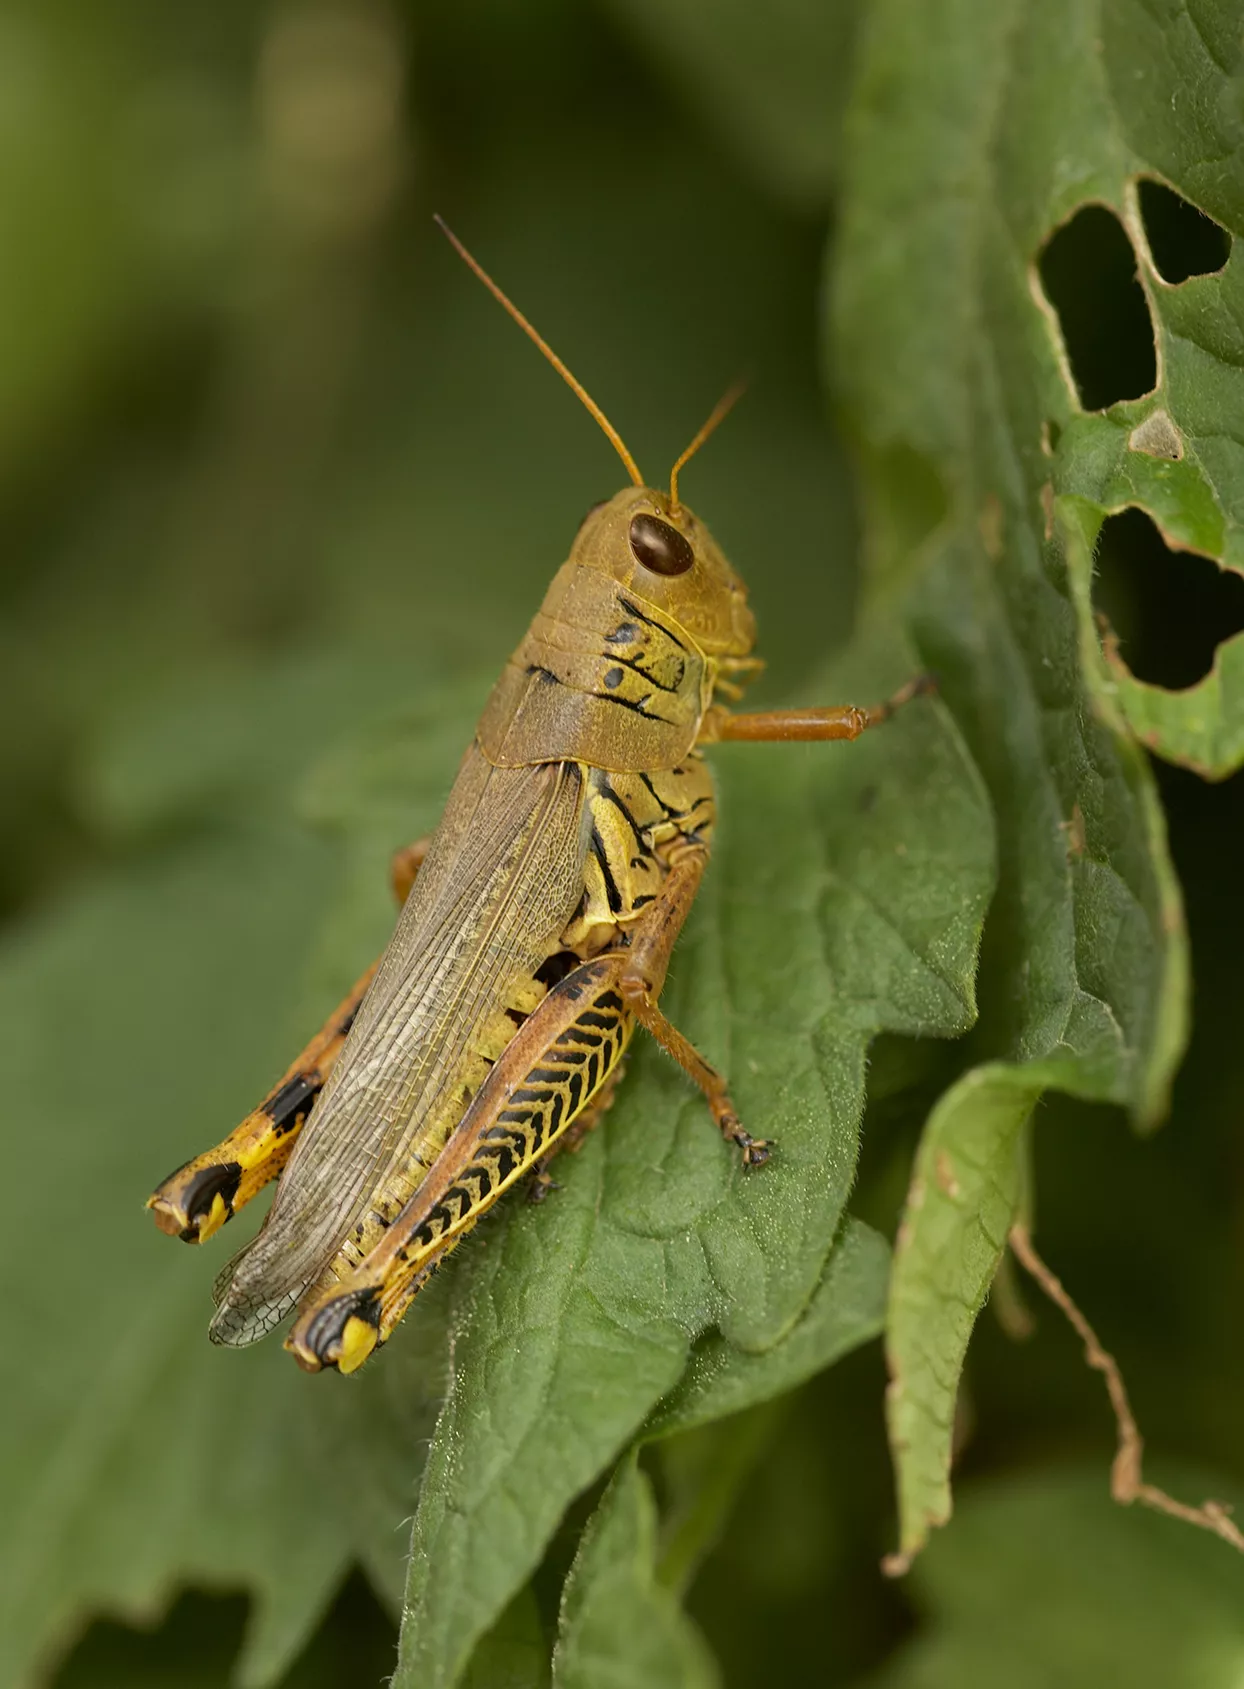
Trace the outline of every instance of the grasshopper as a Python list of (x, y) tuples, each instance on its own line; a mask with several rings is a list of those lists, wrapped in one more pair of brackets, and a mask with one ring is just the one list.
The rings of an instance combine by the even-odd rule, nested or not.
[(264, 1227), (219, 1276), (211, 1338), (234, 1347), (255, 1341), (295, 1312), (286, 1345), (305, 1369), (353, 1372), (391, 1333), (444, 1257), (504, 1192), (530, 1172), (546, 1184), (550, 1157), (581, 1139), (610, 1106), (633, 1029), (641, 1025), (701, 1088), (718, 1129), (750, 1169), (766, 1161), (773, 1146), (743, 1129), (725, 1080), (659, 1010), (669, 958), (707, 867), (715, 820), (714, 784), (701, 747), (721, 740), (852, 740), (929, 685), (916, 679), (882, 704), (735, 714), (729, 707), (760, 668), (745, 588), (705, 526), (679, 498), (679, 474), (738, 397), (728, 392), (674, 465), (667, 491), (648, 486), (618, 433), (579, 382), (443, 223), (456, 250), (583, 401), (620, 455), (631, 485), (588, 513), (532, 624), (490, 695), (434, 836), (397, 853), (393, 874), (402, 911), (390, 944), (260, 1105), (223, 1142), (172, 1174), (147, 1201), (162, 1231), (203, 1243), (271, 1180), (281, 1176)]

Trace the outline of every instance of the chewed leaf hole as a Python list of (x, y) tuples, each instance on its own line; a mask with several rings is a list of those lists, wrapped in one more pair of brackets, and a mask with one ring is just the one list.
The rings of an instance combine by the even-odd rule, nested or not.
[(1156, 385), (1156, 358), (1153, 329), (1147, 301), (1137, 276), (1135, 251), (1119, 219), (1103, 205), (1087, 205), (1050, 237), (1039, 256), (1037, 265), (1044, 294), (1057, 315), (1065, 349), (1081, 403), (1086, 410), (1101, 410), (1117, 402), (1141, 397)]
[(1197, 683), (1210, 671), (1219, 644), (1244, 629), (1244, 578), (1200, 554), (1171, 550), (1147, 513), (1131, 507), (1105, 520), (1098, 541), (1093, 596), (1095, 607), (1106, 616), (1119, 643), (1121, 657), (1136, 678), (1169, 690), (1182, 690)]
[(1154, 264), (1163, 280), (1176, 285), (1193, 276), (1211, 274), (1223, 268), (1231, 253), (1231, 236), (1228, 231), (1165, 184), (1149, 179), (1141, 179), (1138, 184), (1140, 210)]

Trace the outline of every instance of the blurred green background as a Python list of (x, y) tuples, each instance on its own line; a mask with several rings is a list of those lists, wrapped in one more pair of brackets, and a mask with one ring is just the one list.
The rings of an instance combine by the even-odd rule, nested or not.
[[(656, 5), (655, 0), (231, 3), (186, 10), (143, 0), (4, 0), (0, 44), (0, 913), (20, 935), (101, 866), (137, 861), (197, 819), (231, 730), (257, 780), (294, 733), (263, 686), (272, 674), (308, 677), (292, 694), (304, 743), (364, 721), (404, 683), (483, 686), (523, 628), (585, 509), (619, 485), (620, 466), (586, 415), (454, 257), (429, 220), (444, 214), (605, 407), (650, 477), (658, 481), (731, 377), (746, 374), (749, 395), (686, 476), (685, 489), (749, 582), (770, 666), (765, 695), (789, 694), (851, 631), (858, 553), (850, 474), (822, 380), (818, 322), (854, 20), (853, 7)], [(1039, 1309), (1035, 1336), (1016, 1347), (987, 1316), (969, 1362), (957, 1537), (966, 1563), (916, 1587), (888, 1585), (876, 1569), (894, 1529), (877, 1345), (787, 1399), (762, 1459), (690, 1600), (731, 1684), (968, 1681), (951, 1644), (926, 1640), (933, 1608), (969, 1643), (1003, 1625), (1026, 1596), (1069, 1635), (1108, 1618), (1078, 1609), (1074, 1566), (1093, 1557), (1113, 1431), (1101, 1391), (1058, 1321)], [(1176, 861), (1188, 898), (1197, 986), (1195, 1035), (1166, 1131), (1142, 1145), (1112, 1111), (1050, 1103), (1037, 1131), (1042, 1243), (1118, 1353), (1153, 1445), (1241, 1480), (1238, 1310), (1244, 1303), (1244, 1172), (1239, 1145), (1242, 786), (1161, 772)], [(241, 1593), (187, 1591), (148, 1633), (100, 1619), (85, 1629), (53, 1680), (63, 1688), (226, 1683), (246, 1613)], [(288, 1684), (376, 1683), (392, 1665), (393, 1627), (360, 1576), (345, 1587)], [(931, 1081), (874, 1104), (867, 1121), (858, 1213), (891, 1231)], [(171, 723), (158, 804), (108, 747)], [(1005, 1549), (1028, 1529), (1069, 1556), (1068, 1588), (1047, 1587)], [(1006, 1496), (1046, 1474), (1062, 1512)], [(183, 755), (194, 770), (181, 803), (168, 799), (169, 771)], [(1155, 1572), (1173, 1626), (1198, 1622)]]
[(330, 647), (399, 654), (415, 637), (487, 672), (515, 641), (586, 508), (619, 485), (620, 467), (595, 427), (451, 253), (429, 219), (439, 209), (492, 268), (608, 410), (649, 474), (658, 480), (733, 375), (752, 377), (750, 396), (686, 484), (734, 556), (747, 557), (768, 653), (785, 684), (849, 627), (853, 540), (846, 472), (825, 421), (814, 355), (826, 193), (776, 197), (722, 122), (702, 119), (692, 72), (641, 29), (584, 5), (225, 5), (189, 15), (133, 0), (63, 3), (6, 6), (0, 197), (5, 258), (0, 336), (0, 495), (4, 496), (4, 715), (3, 784), (21, 825), (6, 832), (0, 875), (8, 907), (39, 894), (99, 847), (73, 778), (84, 740), (112, 712), (227, 665), (262, 666)]

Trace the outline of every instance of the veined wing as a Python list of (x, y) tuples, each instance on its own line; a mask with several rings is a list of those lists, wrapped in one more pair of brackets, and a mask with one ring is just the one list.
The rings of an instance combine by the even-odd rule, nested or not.
[(531, 975), (555, 946), (582, 895), (588, 819), (581, 770), (576, 763), (548, 763), (526, 768), (494, 769), (474, 745), (464, 760), (439, 829), (345, 1047), (286, 1167), (264, 1228), (222, 1274), (212, 1336), (234, 1346), (259, 1339), (279, 1322), (337, 1251), (371, 1199), (414, 1154), (421, 1124), (443, 1104), (477, 1026), (502, 1005), (515, 980)]

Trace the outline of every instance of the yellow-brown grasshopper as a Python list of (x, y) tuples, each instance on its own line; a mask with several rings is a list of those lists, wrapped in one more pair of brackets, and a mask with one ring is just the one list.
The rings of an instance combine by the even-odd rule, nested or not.
[(354, 1371), (392, 1332), (428, 1276), (502, 1193), (596, 1123), (610, 1103), (633, 1027), (640, 1023), (701, 1087), (718, 1128), (750, 1167), (765, 1161), (772, 1147), (743, 1130), (724, 1081), (657, 1007), (671, 952), (706, 869), (715, 819), (714, 783), (700, 747), (719, 740), (852, 740), (927, 685), (915, 680), (882, 705), (736, 714), (725, 704), (760, 667), (745, 589), (705, 527), (679, 499), (678, 474), (734, 401), (725, 397), (672, 469), (668, 493), (649, 486), (609, 420), (521, 314), (446, 228), (456, 249), (585, 403), (618, 451), (633, 484), (588, 513), (532, 624), (490, 696), (434, 837), (398, 853), (394, 877), (403, 912), (389, 946), (263, 1102), (226, 1140), (171, 1175), (148, 1200), (160, 1228), (193, 1243), (205, 1241), (272, 1178), (282, 1175), (263, 1229), (220, 1275), (211, 1337), (229, 1346), (251, 1343), (297, 1311), (286, 1345), (305, 1368)]

